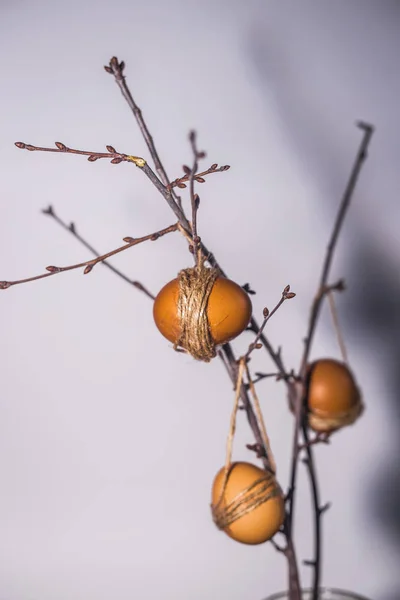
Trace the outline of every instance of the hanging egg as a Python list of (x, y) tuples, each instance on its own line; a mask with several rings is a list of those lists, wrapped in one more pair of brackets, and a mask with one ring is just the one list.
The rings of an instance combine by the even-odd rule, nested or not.
[(203, 343), (203, 338), (208, 336), (208, 345), (217, 345), (225, 343), (238, 336), (247, 326), (251, 318), (252, 306), (249, 296), (238, 284), (224, 277), (216, 275), (214, 270), (204, 268), (199, 277), (196, 269), (186, 269), (181, 272), (178, 277), (165, 285), (158, 294), (154, 302), (153, 313), (155, 323), (162, 335), (175, 345), (180, 345), (197, 357), (195, 352), (191, 352), (191, 346)]
[(217, 474), (212, 485), (212, 502), (211, 506), (213, 519), (218, 528), (224, 531), (228, 536), (237, 541), (245, 544), (254, 545), (264, 543), (275, 535), (283, 524), (285, 516), (285, 504), (283, 494), (273, 474), (247, 462), (236, 462), (231, 464), (227, 474), (224, 466)]
[(320, 359), (310, 365), (307, 384), (307, 402), (310, 427), (318, 432), (328, 433), (354, 422), (362, 412), (361, 396), (353, 375), (350, 369), (346, 364), (333, 359)]

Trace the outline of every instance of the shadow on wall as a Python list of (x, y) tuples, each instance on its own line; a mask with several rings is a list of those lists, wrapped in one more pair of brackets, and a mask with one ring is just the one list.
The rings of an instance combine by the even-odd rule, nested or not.
[[(392, 416), (393, 430), (397, 437), (393, 441), (393, 450), (371, 477), (366, 509), (385, 534), (395, 553), (400, 555), (400, 465), (397, 459), (400, 453), (400, 284), (398, 261), (392, 263), (389, 254), (383, 254), (362, 228), (355, 224), (352, 239), (352, 254), (346, 276), (353, 284), (343, 300), (343, 319), (348, 330), (363, 332), (363, 338), (369, 339), (371, 348), (377, 348), (381, 360), (384, 355), (386, 372), (382, 372), (382, 379), (388, 382), (386, 395), (380, 401), (388, 403), (387, 410)], [(296, 35), (295, 29), (284, 29), (285, 20), (276, 5), (266, 21), (269, 25), (264, 28), (261, 20), (251, 34), (249, 54), (266, 94), (275, 98), (277, 108), (295, 150), (299, 156), (306, 155), (310, 167), (326, 192), (327, 203), (337, 201), (338, 182), (346, 182), (351, 165), (343, 163), (339, 148), (329, 138), (329, 126), (318, 121), (324, 114), (323, 105), (330, 92), (317, 84), (304, 92), (316, 62), (325, 61), (329, 70), (329, 51), (334, 53), (334, 48), (313, 47), (312, 39), (309, 47), (299, 45), (284, 36)], [(318, 21), (311, 21), (311, 27), (330, 28), (329, 15), (320, 12)], [(296, 19), (296, 14), (290, 14), (287, 18), (295, 21), (297, 27), (303, 27), (300, 41), (304, 44), (305, 30), (309, 25), (307, 20)], [(400, 586), (395, 590), (384, 590), (386, 596), (378, 600), (400, 600), (400, 590)], [(299, 58), (294, 56), (297, 51), (303, 53), (305, 76), (298, 72)], [(337, 77), (336, 85), (341, 88), (340, 69), (331, 74)], [(311, 106), (317, 102), (321, 103), (317, 116)], [(315, 61), (309, 70), (307, 59)], [(363, 50), (362, 44), (355, 49), (359, 52)], [(277, 28), (273, 20), (278, 15)], [(340, 118), (340, 111), (332, 118)], [(369, 62), (367, 50), (365, 61)]]
[[(383, 400), (389, 400), (390, 406), (392, 431), (398, 432), (391, 455), (387, 457), (386, 463), (379, 465), (379, 470), (374, 470), (370, 483), (370, 494), (367, 494), (368, 508), (373, 516), (378, 522), (394, 547), (395, 554), (400, 556), (400, 464), (398, 458), (400, 454), (400, 317), (400, 278), (396, 276), (399, 264), (393, 263), (366, 239), (360, 239), (351, 260), (350, 267), (352, 284), (344, 305), (344, 315), (347, 327), (367, 333), (372, 347), (376, 347), (376, 353), (384, 357), (386, 368), (382, 373), (382, 379), (389, 382), (389, 392)], [(400, 596), (400, 588), (391, 594), (386, 600), (398, 600)]]

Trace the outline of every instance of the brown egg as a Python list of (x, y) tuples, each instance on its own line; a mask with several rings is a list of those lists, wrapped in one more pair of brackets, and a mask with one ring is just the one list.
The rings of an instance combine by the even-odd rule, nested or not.
[(311, 364), (309, 368), (309, 376), (307, 390), (307, 402), (311, 417), (310, 426), (315, 430), (328, 432), (354, 421), (359, 414), (358, 408), (361, 404), (360, 392), (349, 368), (346, 364), (332, 359), (321, 359)]
[[(246, 544), (253, 545), (264, 543), (275, 535), (282, 525), (285, 517), (285, 508), (283, 494), (273, 475), (250, 463), (244, 462), (236, 462), (231, 465), (224, 493), (221, 500), (221, 494), (224, 482), (225, 468), (220, 469), (214, 480), (212, 490), (212, 510), (214, 520), (219, 528), (224, 530), (226, 534), (236, 541)], [(236, 507), (238, 518), (224, 527), (224, 511), (234, 506), (235, 499), (237, 500)], [(222, 513), (222, 521), (218, 520)], [(244, 512), (240, 517), (239, 512)]]
[[(252, 312), (252, 306), (249, 296), (238, 284), (224, 277), (218, 277), (213, 286), (208, 301), (207, 314), (211, 335), (216, 345), (228, 342), (239, 335), (247, 326), (250, 320)], [(164, 285), (154, 301), (153, 314), (155, 322), (162, 335), (175, 344), (180, 336), (180, 319), (177, 308), (179, 295), (179, 283), (177, 278)]]

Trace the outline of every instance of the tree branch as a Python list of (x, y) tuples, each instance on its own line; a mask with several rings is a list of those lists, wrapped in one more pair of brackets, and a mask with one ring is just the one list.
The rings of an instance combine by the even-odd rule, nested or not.
[(296, 483), (300, 445), (299, 434), (302, 427), (307, 454), (307, 464), (312, 490), (314, 516), (315, 556), (314, 561), (313, 596), (312, 600), (318, 600), (318, 591), (320, 583), (321, 559), (321, 539), (320, 510), (318, 494), (317, 479), (313, 457), (313, 448), (308, 442), (307, 424), (304, 404), (305, 400), (305, 385), (308, 359), (322, 304), (327, 287), (327, 282), (329, 275), (334, 253), (347, 211), (349, 207), (362, 166), (367, 156), (367, 151), (374, 129), (371, 125), (364, 123), (357, 123), (364, 133), (337, 213), (322, 269), (319, 284), (311, 310), (309, 320), (308, 330), (305, 340), (304, 350), (300, 366), (300, 376), (302, 385), (298, 387), (298, 391), (294, 406), (295, 418), (293, 437), (293, 448), (289, 495), (289, 532), (291, 536), (293, 529), (294, 507)]
[(94, 266), (108, 258), (132, 247), (146, 241), (154, 241), (167, 234), (177, 230), (179, 225), (173, 224), (166, 228), (140, 238), (125, 237), (124, 239), (127, 243), (124, 245), (107, 253), (87, 261), (63, 267), (51, 266), (46, 267), (47, 273), (23, 279), (11, 281), (0, 281), (0, 289), (8, 289), (9, 287), (45, 278), (64, 272), (80, 268), (84, 268), (83, 272), (85, 275), (91, 272)]
[[(60, 218), (56, 213), (53, 207), (51, 205), (46, 209), (42, 210), (43, 214), (50, 216), (54, 221), (71, 234), (84, 246), (97, 257), (101, 254), (79, 234), (74, 223), (73, 222), (67, 223)], [(142, 284), (138, 281), (132, 280), (126, 275), (107, 261), (108, 260), (103, 260), (101, 264), (109, 269), (125, 281), (137, 289), (141, 291), (150, 298), (154, 300), (155, 296)]]

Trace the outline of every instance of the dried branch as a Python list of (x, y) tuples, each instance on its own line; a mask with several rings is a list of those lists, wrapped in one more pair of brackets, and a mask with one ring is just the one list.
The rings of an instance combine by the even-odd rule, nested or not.
[[(117, 58), (113, 57), (105, 68), (108, 73), (113, 74), (117, 84), (135, 117), (155, 164), (156, 170), (163, 185), (157, 187), (177, 217), (181, 225), (189, 236), (191, 232), (191, 227), (172, 188), (168, 190), (168, 178), (155, 146), (153, 138), (145, 122), (141, 111), (134, 100), (126, 83), (123, 73), (125, 65), (123, 61), (119, 63)], [(291, 600), (301, 600), (300, 583), (294, 546), (287, 525), (284, 532), (287, 538), (287, 556), (289, 571), (289, 586)], [(249, 423), (257, 442), (263, 447), (262, 437), (258, 425), (246, 388), (242, 384), (241, 389), (241, 399), (246, 412)], [(223, 353), (224, 357), (223, 362), (234, 386), (237, 379), (237, 362), (230, 344), (225, 344), (218, 356)], [(280, 350), (275, 351), (262, 331), (259, 338), (276, 365), (282, 377), (286, 377), (287, 373), (283, 363)], [(202, 253), (210, 265), (218, 269), (223, 277), (226, 274), (213, 255), (201, 241), (200, 248)], [(291, 380), (287, 380), (290, 403), (294, 405), (296, 398), (296, 388)], [(250, 324), (251, 329), (258, 335), (260, 328), (256, 320), (252, 318)], [(265, 468), (269, 471), (269, 465), (265, 454), (262, 458)]]
[(140, 238), (135, 238), (127, 237), (123, 238), (126, 244), (105, 254), (84, 262), (64, 267), (50, 266), (46, 267), (47, 273), (42, 274), (24, 279), (12, 281), (0, 281), (0, 289), (7, 289), (12, 286), (38, 280), (64, 272), (80, 268), (84, 268), (83, 274), (87, 274), (91, 272), (95, 265), (114, 255), (115, 255), (132, 247), (146, 241), (154, 241), (167, 234), (177, 230), (179, 225), (173, 224), (166, 228)]
[(315, 550), (313, 588), (313, 600), (318, 600), (318, 592), (320, 580), (321, 562), (321, 532), (318, 490), (312, 447), (308, 442), (308, 434), (304, 404), (305, 398), (304, 389), (308, 359), (322, 304), (327, 289), (327, 282), (336, 246), (355, 188), (362, 166), (367, 156), (367, 151), (374, 129), (371, 125), (364, 123), (357, 123), (358, 127), (362, 129), (364, 133), (345, 191), (341, 200), (323, 265), (319, 284), (311, 310), (303, 354), (300, 366), (300, 375), (303, 385), (299, 387), (294, 406), (295, 420), (293, 435), (293, 450), (290, 482), (289, 509), (289, 533), (291, 537), (293, 526), (295, 492), (300, 446), (299, 434), (302, 428), (304, 442), (306, 446), (307, 456), (307, 466), (312, 490), (314, 513), (314, 538)]
[(15, 142), (16, 147), (30, 151), (35, 151), (72, 154), (88, 156), (88, 161), (93, 162), (103, 158), (110, 159), (111, 164), (118, 164), (125, 161), (133, 163), (141, 169), (145, 166), (146, 162), (143, 158), (132, 156), (117, 152), (113, 146), (108, 145), (106, 146), (107, 152), (103, 153), (79, 150), (70, 148), (61, 142), (55, 142), (55, 148), (42, 147), (36, 146), (22, 142)]
[[(56, 213), (53, 207), (51, 205), (46, 209), (42, 210), (43, 214), (50, 216), (54, 221), (71, 234), (84, 246), (98, 258), (101, 254), (79, 234), (74, 223), (73, 222), (67, 223), (60, 218)], [(141, 283), (135, 280), (131, 280), (128, 276), (115, 267), (106, 260), (105, 260), (100, 263), (109, 269), (125, 281), (137, 289), (141, 291), (150, 298), (154, 300), (155, 296)]]
[(18, 148), (33, 151), (64, 153), (88, 156), (88, 161), (93, 162), (101, 158), (110, 159), (111, 164), (118, 164), (122, 162), (129, 162), (134, 164), (142, 170), (156, 188), (164, 197), (174, 212), (177, 218), (185, 230), (190, 234), (190, 226), (183, 212), (174, 199), (171, 192), (166, 187), (143, 158), (135, 156), (117, 152), (113, 146), (107, 145), (108, 153), (77, 150), (68, 147), (61, 142), (55, 142), (56, 148), (49, 148), (36, 146), (22, 142), (16, 142), (15, 144)]
[(308, 328), (301, 365), (301, 375), (305, 373), (312, 342), (321, 308), (324, 295), (322, 292), (326, 287), (337, 242), (360, 174), (363, 164), (367, 157), (367, 150), (375, 128), (371, 125), (363, 122), (358, 122), (357, 125), (363, 132), (363, 137), (345, 190), (342, 198), (337, 216), (328, 245), (326, 254), (322, 269), (317, 293), (311, 309)]

